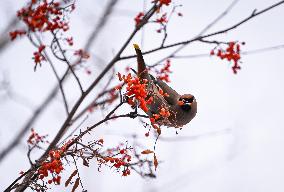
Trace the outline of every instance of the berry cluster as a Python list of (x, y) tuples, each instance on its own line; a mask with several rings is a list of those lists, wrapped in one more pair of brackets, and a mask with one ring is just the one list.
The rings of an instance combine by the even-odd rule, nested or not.
[(60, 174), (63, 170), (64, 169), (63, 167), (62, 158), (72, 140), (67, 141), (63, 146), (58, 149), (52, 150), (49, 151), (48, 157), (45, 161), (41, 163), (41, 165), (38, 170), (39, 179), (43, 180), (43, 179), (48, 177), (50, 172), (51, 175), (53, 177), (47, 181), (48, 185), (52, 183), (60, 185), (61, 178)]
[(157, 76), (157, 78), (166, 82), (170, 82), (169, 77), (169, 73), (173, 72), (171, 71), (170, 70), (171, 63), (170, 59), (167, 59), (165, 64), (163, 68), (159, 70), (156, 70)]
[(73, 46), (74, 42), (73, 44), (73, 37), (70, 37), (65, 39), (69, 46)]
[[(236, 42), (230, 42), (225, 50), (219, 49), (218, 50), (216, 54), (213, 49), (212, 51), (211, 49), (210, 55), (215, 55), (223, 60), (223, 59), (227, 59), (229, 61), (233, 61), (233, 64), (232, 69), (234, 74), (237, 74), (237, 71), (241, 69), (241, 68), (239, 64), (241, 58), (240, 54), (240, 43)], [(246, 43), (242, 42), (241, 44), (243, 45)]]
[(143, 18), (144, 14), (143, 12), (139, 12), (134, 19), (136, 26), (138, 26), (141, 22)]
[(161, 118), (167, 118), (171, 115), (170, 114), (169, 110), (162, 107), (159, 111), (159, 114), (153, 114), (153, 115), (150, 119), (151, 123), (153, 124), (158, 120)]
[(38, 171), (39, 177), (39, 178), (43, 180), (44, 178), (49, 176), (49, 172), (52, 176), (52, 179), (49, 179), (48, 182), (50, 185), (52, 182), (56, 184), (60, 184), (61, 176), (59, 175), (63, 169), (63, 165), (61, 159), (63, 152), (60, 148), (59, 150), (51, 150), (49, 153), (49, 160), (44, 161), (41, 165)]
[(35, 66), (36, 68), (37, 64), (40, 64), (43, 60), (44, 62), (45, 58), (42, 53), (42, 52), (45, 48), (45, 45), (41, 45), (38, 47), (38, 51), (37, 51), (33, 53), (34, 57), (33, 58), (36, 65)]
[(82, 49), (78, 49), (80, 50), (76, 50), (74, 53), (74, 55), (80, 57), (80, 59), (88, 59), (90, 57), (89, 53), (88, 53)]
[(159, 17), (153, 22), (160, 24), (160, 29), (155, 30), (157, 31), (157, 33), (161, 33), (163, 31), (161, 30), (166, 30), (165, 27), (168, 22), (167, 15), (167, 13), (163, 13), (165, 14), (161, 14), (163, 15)]
[(159, 0), (159, 2), (161, 6), (164, 5), (168, 6), (171, 2), (171, 0)]
[[(145, 14), (143, 12), (139, 12), (135, 17), (134, 20), (137, 27), (141, 22)], [(153, 3), (157, 3), (158, 1), (158, 5), (160, 9), (163, 5), (169, 6), (167, 5), (170, 5), (171, 1), (172, 0), (154, 0)], [(153, 21), (157, 23), (163, 24), (167, 23), (167, 13), (165, 13), (159, 18), (155, 20), (157, 21)], [(158, 13), (161, 11), (159, 10), (156, 12)]]
[[(84, 62), (90, 57), (89, 53), (82, 49), (78, 49), (80, 50), (76, 50), (74, 53), (74, 55), (78, 57), (77, 62), (74, 63), (74, 65), (76, 65), (80, 63)], [(86, 68), (86, 72), (89, 76), (91, 73), (91, 71), (87, 69)]]
[(119, 73), (118, 74), (119, 80), (124, 82), (127, 85), (126, 90), (127, 90), (126, 95), (128, 99), (127, 101), (131, 106), (135, 106), (135, 100), (138, 101), (139, 105), (139, 106), (143, 111), (147, 112), (148, 110), (148, 109), (147, 105), (151, 104), (153, 101), (153, 97), (148, 98), (148, 94), (146, 89), (148, 80), (146, 79), (139, 79), (138, 77), (134, 78), (132, 77), (130, 73), (126, 76)]
[[(26, 7), (25, 7), (18, 11), (17, 16), (22, 20), (23, 20), (30, 30), (34, 32), (37, 31), (43, 32), (48, 31), (52, 31), (56, 30), (61, 29), (66, 32), (69, 28), (68, 22), (65, 21), (63, 9), (60, 7), (60, 3), (52, 1), (48, 2), (48, 0), (32, 0), (30, 4)], [(70, 8), (73, 10), (74, 6)]]
[(11, 40), (13, 40), (18, 36), (26, 34), (28, 31), (35, 32), (37, 31), (42, 32), (60, 30), (67, 31), (69, 28), (69, 24), (67, 20), (66, 21), (66, 17), (65, 13), (73, 11), (75, 8), (74, 3), (70, 6), (65, 7), (61, 7), (59, 2), (56, 2), (52, 0), (31, 0), (28, 4), (28, 5), (24, 7), (17, 12), (17, 17), (21, 20), (27, 25), (28, 29), (27, 31), (25, 30), (16, 30), (9, 33), (11, 38)]
[(46, 136), (40, 136), (32, 127), (31, 132), (31, 134), (28, 139), (28, 141), (27, 139), (28, 144), (33, 145), (37, 145), (38, 143), (42, 143), (46, 142), (45, 140)]
[[(69, 21), (67, 15), (75, 9), (74, 3), (69, 3), (72, 1), (65, 1), (60, 3), (55, 0), (30, 0), (27, 5), (22, 8), (17, 12), (17, 16), (20, 20), (24, 22), (27, 28), (27, 29), (16, 30), (9, 33), (11, 40), (15, 40), (18, 36), (27, 35), (32, 40), (32, 34), (36, 32), (44, 33), (45, 32), (52, 32), (53, 35), (59, 31), (64, 32), (69, 30)], [(45, 45), (40, 45), (37, 51), (33, 53), (33, 59), (35, 63), (35, 70), (38, 64), (42, 64), (40, 63), (46, 59), (41, 52), (45, 49)], [(69, 46), (73, 46), (73, 37), (65, 39)], [(32, 43), (36, 44), (35, 42)]]
[(167, 13), (164, 13), (163, 15), (155, 20), (156, 23), (165, 24), (168, 22), (167, 17)]
[[(129, 163), (131, 162), (132, 158), (130, 154), (130, 152), (132, 148), (130, 147), (125, 146), (124, 148), (119, 147), (107, 150), (108, 153), (107, 156), (103, 157), (100, 163), (104, 164), (108, 164), (112, 167), (114, 167), (119, 170), (123, 169), (122, 170), (122, 176), (126, 176), (130, 175)], [(121, 146), (123, 147), (123, 143)]]
[(24, 30), (16, 30), (9, 33), (9, 34), (12, 41), (17, 38), (17, 36), (25, 35), (26, 33), (26, 31)]

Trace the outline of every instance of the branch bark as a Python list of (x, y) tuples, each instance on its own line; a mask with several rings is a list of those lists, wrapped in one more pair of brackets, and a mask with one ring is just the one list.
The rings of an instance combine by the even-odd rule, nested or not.
[[(237, 23), (231, 26), (221, 30), (211, 33), (205, 35), (201, 35), (188, 40), (183, 41), (159, 47), (148, 51), (143, 52), (142, 54), (145, 55), (156, 52), (162, 50), (174, 47), (179, 46), (187, 45), (193, 42), (203, 40), (206, 38), (211, 37), (225, 33), (230, 31), (249, 21), (257, 16), (258, 16), (267, 12), (272, 9), (284, 4), (284, 0), (283, 0), (259, 11), (255, 10), (247, 17), (243, 19)], [(124, 60), (134, 58), (137, 56), (135, 55), (128, 55), (130, 56), (125, 56), (120, 58), (120, 60)], [(177, 52), (181, 50), (180, 48), (179, 48), (165, 58), (170, 58), (174, 56)], [(163, 61), (165, 59), (163, 59), (158, 62), (152, 65), (152, 66), (157, 64)]]
[[(158, 7), (157, 3), (155, 3), (152, 7), (145, 15), (144, 19), (134, 30), (122, 46), (118, 52), (105, 68), (93, 82), (86, 91), (84, 91), (71, 110), (68, 117), (66, 119), (58, 132), (53, 140), (50, 144), (47, 149), (44, 153), (37, 161), (38, 162), (42, 162), (47, 156), (50, 150), (51, 150), (56, 147), (57, 144), (60, 140), (66, 131), (69, 126), (72, 119), (78, 109), (84, 100), (88, 95), (96, 86), (108, 71), (113, 67), (116, 62), (120, 60), (120, 56), (132, 39), (141, 28), (146, 24), (153, 14), (157, 11)], [(30, 182), (36, 178), (35, 173), (35, 169), (25, 176), (25, 177), (22, 183), (16, 190), (16, 192), (21, 192), (25, 190), (28, 186)]]
[[(31, 116), (20, 130), (12, 141), (1, 151), (0, 156), (0, 164), (6, 156), (15, 149), (15, 147), (19, 144), (21, 140), (24, 136), (30, 129), (32, 126), (40, 116), (46, 109), (56, 95), (60, 88), (59, 84), (62, 83), (68, 79), (69, 75), (69, 68), (65, 73), (60, 80), (60, 82), (54, 86), (51, 90), (49, 94), (37, 108), (34, 112), (32, 116)], [(84, 47), (84, 49), (87, 53), (91, 47), (95, 42), (97, 36), (91, 35), (87, 38), (87, 43)], [(107, 22), (109, 18), (110, 17), (104, 17), (105, 20), (103, 24), (99, 26), (101, 27), (95, 26), (92, 34), (94, 33), (98, 34), (103, 28), (103, 27)], [(106, 15), (106, 11), (109, 10), (107, 7), (105, 12), (101, 15)], [(15, 21), (20, 21), (15, 17)], [(1, 49), (1, 39), (0, 41), (0, 51)], [(112, 7), (115, 4), (111, 4)], [(11, 41), (10, 40), (9, 37), (7, 40)]]

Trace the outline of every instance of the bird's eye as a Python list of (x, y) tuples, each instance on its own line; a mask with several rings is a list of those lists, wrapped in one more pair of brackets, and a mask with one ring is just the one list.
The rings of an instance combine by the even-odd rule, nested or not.
[(193, 102), (195, 99), (194, 95), (193, 97), (189, 98), (179, 98), (179, 101), (182, 101), (184, 103), (193, 103)]
[(194, 100), (195, 99), (194, 96), (190, 98), (186, 98), (180, 99), (185, 103), (192, 103)]

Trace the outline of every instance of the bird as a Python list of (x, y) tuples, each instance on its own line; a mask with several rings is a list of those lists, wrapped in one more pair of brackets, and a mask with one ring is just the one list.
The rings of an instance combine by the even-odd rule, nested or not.
[(161, 80), (154, 77), (148, 71), (140, 48), (138, 44), (133, 44), (136, 53), (137, 59), (137, 75), (139, 79), (147, 79), (147, 84), (146, 88), (148, 97), (153, 97), (153, 102), (147, 105), (148, 109), (146, 112), (149, 117), (157, 116), (160, 112), (162, 108), (170, 113), (167, 117), (161, 117), (154, 122), (160, 126), (163, 125), (168, 127), (181, 128), (185, 125), (189, 123), (196, 115), (197, 111), (197, 102), (195, 97), (191, 94), (185, 94), (181, 95), (173, 89), (165, 82)]

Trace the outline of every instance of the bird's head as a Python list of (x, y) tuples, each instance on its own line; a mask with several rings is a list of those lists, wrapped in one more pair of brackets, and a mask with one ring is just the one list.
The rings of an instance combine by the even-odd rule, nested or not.
[(185, 94), (181, 96), (180, 97), (178, 101), (178, 105), (183, 109), (181, 110), (187, 111), (191, 111), (192, 107), (195, 107), (196, 105), (196, 100), (194, 96), (190, 94)]

